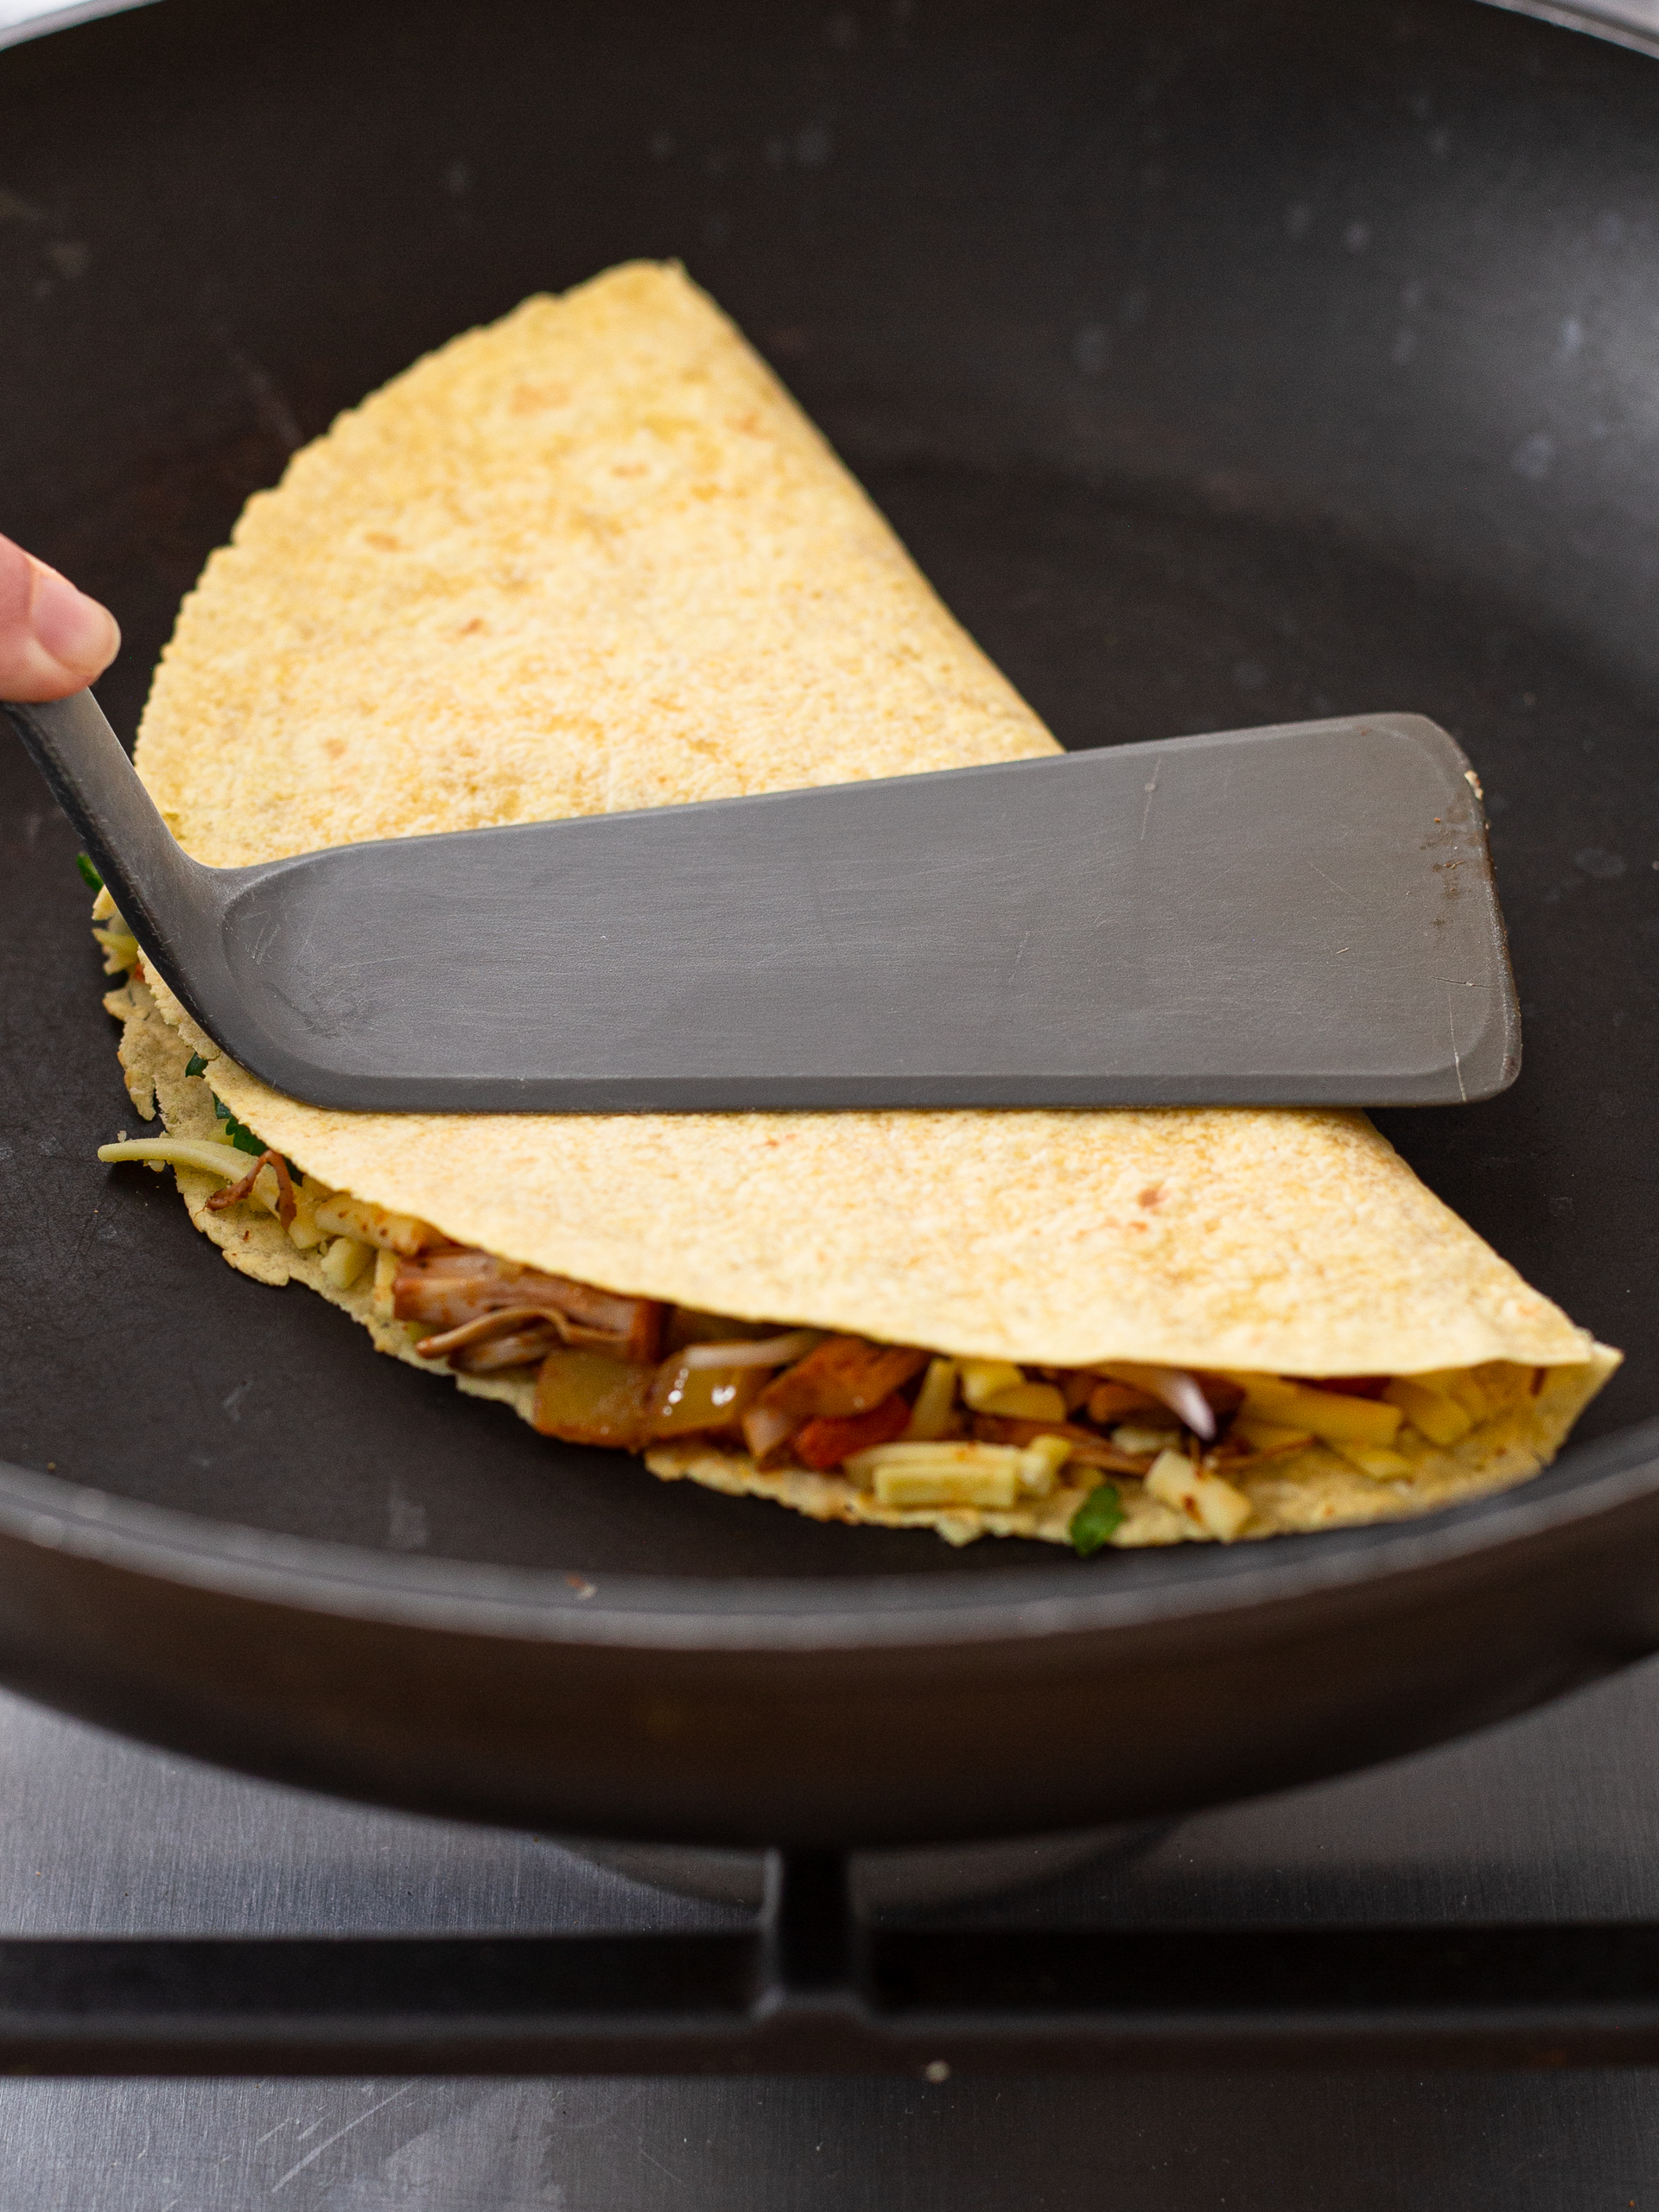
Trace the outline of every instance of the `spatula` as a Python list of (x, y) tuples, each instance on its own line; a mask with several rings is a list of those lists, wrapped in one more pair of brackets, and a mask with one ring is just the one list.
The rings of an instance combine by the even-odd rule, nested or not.
[(220, 1047), (279, 1090), (334, 1109), (593, 1111), (969, 1106), (1458, 1103), (1496, 1094), (1519, 1070), (1519, 1020), (1475, 779), (1455, 741), (1421, 716), (1387, 714), (1167, 740), (1007, 764), (690, 805), (340, 847), (240, 868), (203, 867), (175, 842), (91, 695), (4, 709), (88, 849), (149, 963)]

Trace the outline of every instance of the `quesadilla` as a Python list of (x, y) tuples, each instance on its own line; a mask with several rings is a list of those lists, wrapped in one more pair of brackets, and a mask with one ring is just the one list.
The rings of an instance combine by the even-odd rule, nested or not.
[[(1436, 1200), (1361, 1115), (1310, 1111), (981, 1111), (590, 1116), (347, 1114), (315, 1109), (268, 1090), (194, 1028), (102, 893), (96, 908), (130, 1096), (165, 1134), (105, 1147), (99, 1157), (172, 1167), (192, 1217), (243, 1273), (313, 1288), (362, 1322), (380, 1350), (510, 1407), (548, 1435), (639, 1454), (656, 1475), (770, 1498), (818, 1518), (1120, 1547), (1244, 1537), (1408, 1514), (1535, 1473), (1618, 1363)], [(340, 842), (677, 803), (1045, 754), (1055, 741), (943, 607), (859, 486), (735, 330), (677, 267), (632, 264), (454, 340), (342, 417), (249, 507), (185, 604), (146, 708), (137, 764), (175, 836), (200, 861), (230, 866)]]

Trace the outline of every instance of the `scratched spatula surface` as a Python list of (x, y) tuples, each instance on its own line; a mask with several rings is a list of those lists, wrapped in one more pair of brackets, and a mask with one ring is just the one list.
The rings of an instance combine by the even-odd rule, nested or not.
[(1493, 1095), (1518, 1071), (1520, 1027), (1478, 796), (1457, 744), (1424, 718), (1393, 714), (1178, 739), (1016, 763), (737, 800), (339, 848), (236, 870), (202, 867), (173, 840), (93, 699), (86, 693), (52, 705), (5, 707), (154, 966), (216, 1042), (277, 1089), (323, 1106), (373, 1109), (595, 1111), (866, 1107), (1458, 1103)]

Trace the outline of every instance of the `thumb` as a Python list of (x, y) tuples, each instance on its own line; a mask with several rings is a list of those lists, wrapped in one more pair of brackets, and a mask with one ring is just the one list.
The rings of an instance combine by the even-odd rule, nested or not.
[(58, 573), (0, 536), (0, 697), (36, 702), (64, 696), (87, 685), (108, 666), (119, 649), (120, 635), (115, 620), (100, 604), (82, 594)]

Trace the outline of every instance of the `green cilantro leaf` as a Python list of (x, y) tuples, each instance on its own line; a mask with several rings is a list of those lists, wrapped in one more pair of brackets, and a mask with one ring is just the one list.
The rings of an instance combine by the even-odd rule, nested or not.
[[(263, 1140), (239, 1121), (215, 1094), (210, 1094), (217, 1114), (233, 1147), (257, 1156), (269, 1149)], [(302, 1180), (301, 1172), (292, 1160), (283, 1155), (284, 1164), (296, 1184)], [(194, 1059), (187, 1070), (187, 1073), (197, 1071), (197, 1062)]]
[(1087, 1557), (1105, 1545), (1127, 1516), (1116, 1485), (1103, 1482), (1092, 1491), (1073, 1516), (1067, 1532), (1078, 1555)]
[(190, 1077), (200, 1077), (204, 1073), (208, 1065), (204, 1057), (199, 1054), (194, 1054), (188, 1061), (185, 1071), (186, 1076)]
[(76, 865), (82, 878), (87, 887), (96, 892), (104, 888), (103, 880), (88, 855), (83, 851), (76, 855)]
[(218, 1117), (226, 1126), (226, 1131), (233, 1147), (256, 1156), (267, 1149), (262, 1140), (238, 1121), (213, 1093), (213, 1103)]

